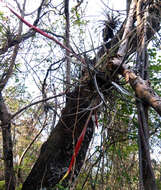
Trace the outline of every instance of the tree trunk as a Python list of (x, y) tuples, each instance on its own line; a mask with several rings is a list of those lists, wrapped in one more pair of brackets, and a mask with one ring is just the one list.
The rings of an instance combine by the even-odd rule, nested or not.
[[(64, 7), (65, 5), (64, 10), (66, 23), (65, 30), (65, 43), (66, 47), (70, 49), (70, 21), (69, 6), (69, 0), (65, 0), (64, 3)], [(66, 49), (66, 89), (68, 89), (69, 91), (70, 85), (71, 76), (70, 78), (71, 71), (70, 56), (69, 50), (68, 52)]]
[[(38, 189), (41, 187), (54, 187), (60, 180), (66, 172), (69, 166), (72, 157), (74, 145), (76, 144), (78, 138), (81, 133), (84, 126), (88, 118), (90, 112), (88, 108), (91, 104), (92, 100), (95, 96), (92, 89), (89, 89), (89, 84), (82, 84), (81, 88), (80, 86), (76, 87), (74, 91), (67, 95), (68, 99), (65, 107), (62, 111), (62, 115), (58, 123), (51, 133), (48, 139), (42, 146), (39, 158), (36, 162), (25, 182), (24, 182), (22, 190), (29, 190)], [(90, 118), (84, 140), (76, 160), (75, 166), (73, 174), (71, 173), (63, 183), (63, 187), (68, 185), (68, 181), (72, 175), (72, 180), (78, 175), (83, 164), (88, 147), (93, 134), (94, 125), (92, 119)]]
[(15, 176), (13, 166), (13, 154), (12, 150), (13, 144), (12, 146), (11, 129), (11, 125), (10, 123), (8, 124), (1, 124), (3, 125), (2, 128), (3, 143), (3, 147), (4, 163), (4, 168), (5, 184), (5, 189), (8, 190), (15, 190)]
[[(155, 179), (154, 171), (153, 170), (150, 157), (149, 134), (148, 117), (148, 112), (149, 106), (143, 102), (137, 101), (136, 102), (138, 114), (138, 131), (139, 159), (140, 179), (140, 190), (157, 190)], [(136, 72), (145, 80), (149, 80), (148, 71), (149, 63), (147, 51), (147, 42), (146, 44), (147, 38), (147, 15), (148, 17), (147, 11), (147, 7), (143, 5), (143, 1), (139, 0), (137, 4), (136, 14), (137, 24), (137, 51), (136, 68)]]
[(11, 118), (9, 113), (8, 112), (7, 108), (5, 104), (2, 96), (0, 92), (0, 118), (2, 131), (3, 143), (3, 149), (4, 163), (4, 167), (5, 185), (5, 189), (8, 190), (14, 190), (15, 188), (15, 176), (13, 166), (13, 153), (12, 151), (13, 147), (11, 133)]

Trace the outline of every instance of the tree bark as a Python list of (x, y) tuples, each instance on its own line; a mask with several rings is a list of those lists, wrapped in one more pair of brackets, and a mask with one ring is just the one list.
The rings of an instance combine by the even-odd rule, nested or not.
[(15, 188), (15, 175), (13, 167), (13, 153), (12, 151), (13, 147), (11, 133), (11, 116), (8, 111), (3, 99), (1, 92), (0, 94), (0, 116), (2, 132), (3, 142), (3, 149), (4, 163), (4, 167), (5, 185), (5, 189), (8, 190), (14, 190)]
[[(84, 84), (81, 86), (76, 87), (76, 89), (67, 96), (68, 100), (66, 105), (62, 112), (62, 115), (58, 123), (51, 133), (47, 141), (42, 145), (41, 151), (39, 157), (26, 180), (23, 185), (22, 190), (29, 190), (38, 189), (41, 187), (54, 187), (60, 180), (66, 172), (69, 166), (70, 161), (72, 157), (74, 147), (80, 134), (81, 134), (83, 128), (88, 118), (90, 112), (87, 108), (91, 105), (92, 100), (95, 96), (92, 89), (89, 88), (89, 84)], [(69, 175), (66, 180), (63, 181), (63, 186), (67, 186), (69, 178), (72, 178), (72, 180), (78, 175), (83, 164), (88, 147), (93, 134), (94, 125), (92, 119), (90, 118), (84, 140), (76, 160), (75, 166), (73, 174)]]
[[(70, 49), (70, 22), (69, 7), (69, 0), (64, 0), (64, 6), (65, 6), (64, 10), (66, 23), (65, 30), (65, 43), (66, 47)], [(71, 70), (70, 59), (70, 52), (66, 50), (66, 89), (69, 89), (70, 87), (70, 81), (71, 79), (70, 74)]]
[[(148, 114), (149, 106), (142, 102), (136, 101), (137, 108), (138, 114), (138, 135), (139, 155), (139, 161), (140, 181), (140, 190), (157, 190), (157, 186), (156, 185), (154, 172), (152, 167), (150, 155), (149, 136)], [(136, 15), (137, 14), (136, 18), (137, 20), (137, 52), (136, 67), (136, 71), (144, 80), (148, 80), (149, 79), (148, 72), (149, 63), (147, 51), (147, 42), (146, 44), (147, 38), (147, 10), (148, 6), (144, 6), (143, 5), (143, 1), (141, 0), (137, 3)], [(147, 0), (147, 5), (148, 5), (149, 2)]]

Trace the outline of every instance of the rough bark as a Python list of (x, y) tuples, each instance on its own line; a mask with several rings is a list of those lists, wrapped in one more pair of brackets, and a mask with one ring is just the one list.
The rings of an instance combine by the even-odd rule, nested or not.
[[(72, 157), (74, 145), (75, 145), (80, 134), (86, 122), (90, 111), (86, 109), (91, 105), (91, 101), (94, 97), (94, 94), (90, 88), (89, 90), (89, 84), (84, 84), (80, 87), (76, 87), (76, 89), (68, 95), (68, 100), (66, 106), (62, 111), (62, 115), (58, 123), (50, 135), (48, 139), (42, 146), (39, 158), (36, 162), (25, 182), (23, 185), (22, 190), (29, 190), (38, 189), (41, 187), (54, 187), (60, 180), (66, 172), (69, 166), (70, 161)], [(93, 134), (94, 125), (92, 119), (90, 119), (87, 129), (86, 134), (75, 164), (74, 173), (72, 177), (74, 178), (78, 175), (83, 164), (88, 147)], [(64, 181), (64, 186), (66, 186), (67, 182), (70, 178), (72, 174)]]
[(140, 77), (135, 75), (134, 72), (129, 72), (128, 70), (128, 73), (124, 72), (126, 73), (126, 77), (129, 77), (129, 80), (130, 84), (134, 90), (136, 94), (136, 95), (141, 101), (146, 103), (148, 105), (155, 109), (155, 110), (161, 117), (161, 97), (158, 96), (150, 86), (150, 83), (148, 81), (144, 80)]
[(5, 185), (5, 189), (8, 190), (14, 190), (15, 188), (15, 177), (13, 165), (13, 153), (12, 151), (13, 147), (12, 143), (11, 124), (11, 116), (3, 99), (2, 95), (2, 91), (5, 87), (13, 72), (14, 66), (15, 66), (15, 62), (19, 48), (19, 47), (17, 44), (14, 48), (13, 53), (11, 57), (6, 64), (9, 64), (9, 67), (5, 74), (4, 72), (0, 80), (0, 118), (2, 130), (3, 144), (4, 163), (5, 168), (4, 166)]
[[(152, 167), (150, 155), (149, 136), (148, 114), (149, 106), (142, 102), (136, 101), (136, 103), (138, 114), (138, 136), (139, 156), (139, 161), (140, 181), (140, 190), (157, 190), (157, 186), (156, 185), (154, 172)], [(147, 51), (147, 42), (146, 44), (147, 38), (147, 8), (149, 7), (143, 5), (143, 1), (141, 0), (137, 3), (136, 15), (137, 23), (137, 50), (136, 67), (136, 71), (144, 80), (148, 80), (149, 79), (148, 72), (149, 63)], [(147, 0), (147, 5), (150, 3)]]
[(12, 149), (13, 147), (12, 143), (11, 130), (11, 116), (9, 113), (4, 101), (1, 92), (0, 95), (0, 118), (2, 131), (3, 143), (3, 149), (4, 163), (4, 167), (5, 185), (5, 189), (8, 190), (14, 190), (15, 188), (15, 175), (13, 167), (13, 154)]
[(126, 81), (129, 82), (129, 83), (133, 89), (135, 93), (137, 98), (139, 98), (141, 102), (143, 102), (154, 109), (161, 117), (161, 97), (158, 96), (155, 92), (150, 85), (150, 82), (146, 80), (144, 80), (139, 76), (135, 74), (132, 70), (128, 69), (127, 70), (127, 66), (123, 64), (122, 66), (121, 64), (121, 60), (119, 61), (115, 59), (114, 60), (109, 63), (109, 61), (106, 65), (107, 69), (109, 69), (111, 72), (117, 70), (117, 74), (118, 73), (125, 77)]
[[(66, 47), (70, 49), (70, 22), (69, 7), (69, 0), (65, 0), (64, 5), (65, 3), (64, 7), (65, 6), (64, 10), (66, 23), (65, 30), (65, 43)], [(69, 89), (70, 87), (70, 83), (71, 77), (70, 78), (71, 71), (70, 58), (70, 54), (66, 49), (66, 89)]]

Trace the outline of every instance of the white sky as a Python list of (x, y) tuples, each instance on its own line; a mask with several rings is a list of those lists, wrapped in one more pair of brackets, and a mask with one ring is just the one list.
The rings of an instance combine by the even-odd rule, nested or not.
[(109, 4), (107, 5), (112, 9), (117, 10), (121, 11), (119, 10), (124, 10), (124, 14), (125, 12), (126, 4), (126, 0), (109, 0), (111, 1), (107, 0), (88, 0), (88, 10), (87, 15), (88, 13), (89, 17), (97, 18), (98, 21), (98, 17), (104, 16), (103, 15), (106, 10), (108, 10), (108, 6), (106, 9), (105, 5)]
[[(109, 3), (110, 8), (117, 10), (125, 10), (126, 4), (126, 0), (88, 0), (88, 4), (89, 8), (88, 9), (89, 13), (88, 14), (92, 16), (93, 15), (100, 15), (101, 11), (102, 13), (105, 6), (103, 5)], [(31, 7), (31, 11), (35, 11), (33, 10), (35, 9), (39, 6), (40, 2), (40, 0), (28, 0), (27, 2), (27, 6), (25, 7)], [(5, 7), (5, 2), (8, 3), (12, 1), (9, 0), (0, 0), (0, 11), (8, 12), (8, 11)], [(13, 1), (12, 4), (9, 5), (13, 8), (14, 8)], [(76, 0), (72, 0), (73, 3), (76, 3)], [(21, 2), (20, 0), (19, 2)]]

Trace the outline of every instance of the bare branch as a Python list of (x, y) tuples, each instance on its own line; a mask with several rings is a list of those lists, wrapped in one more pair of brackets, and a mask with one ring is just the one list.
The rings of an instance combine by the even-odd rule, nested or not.
[(38, 104), (42, 102), (45, 102), (54, 98), (62, 96), (66, 94), (66, 91), (57, 95), (46, 98), (32, 103), (20, 109), (20, 110), (13, 114), (12, 115), (11, 117), (12, 119), (19, 114), (32, 106)]
[[(0, 91), (2, 91), (6, 85), (11, 76), (13, 72), (13, 67), (14, 69), (15, 62), (19, 48), (19, 47), (20, 46), (16, 45), (13, 52), (10, 63), (9, 68), (7, 72), (3, 74), (0, 80), (1, 81), (0, 84)], [(6, 64), (8, 64), (7, 62)]]

